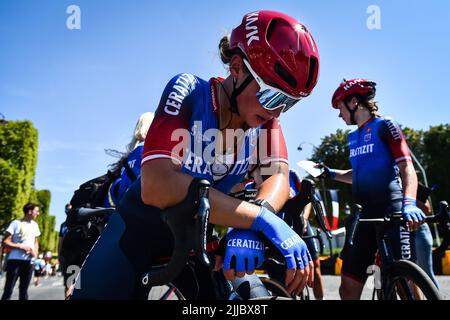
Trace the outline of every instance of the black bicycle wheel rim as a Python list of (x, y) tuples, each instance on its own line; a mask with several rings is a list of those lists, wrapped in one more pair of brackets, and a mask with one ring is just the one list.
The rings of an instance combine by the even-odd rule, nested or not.
[(441, 296), (437, 288), (427, 274), (417, 265), (407, 260), (402, 260), (398, 261), (395, 261), (390, 268), (387, 276), (388, 278), (384, 286), (383, 298), (387, 300), (397, 300), (397, 291), (402, 291), (399, 295), (400, 298), (408, 300), (415, 300), (414, 292), (412, 291), (411, 286), (407, 283), (412, 283), (418, 287), (422, 293), (424, 298), (428, 300), (442, 300)]
[(289, 298), (293, 298), (291, 296), (286, 289), (281, 283), (274, 279), (268, 278), (260, 278), (260, 279), (266, 288), (272, 295), (273, 296)]

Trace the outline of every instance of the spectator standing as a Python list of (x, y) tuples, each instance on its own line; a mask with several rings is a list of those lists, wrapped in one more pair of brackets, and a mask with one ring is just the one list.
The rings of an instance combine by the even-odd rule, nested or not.
[(3, 244), (11, 249), (6, 268), (6, 280), (2, 300), (10, 300), (13, 290), (18, 278), (20, 277), (19, 294), (19, 300), (28, 300), (28, 287), (32, 278), (33, 266), (31, 262), (33, 258), (37, 256), (39, 247), (37, 238), (40, 234), (39, 225), (34, 221), (39, 215), (39, 207), (37, 204), (29, 203), (23, 207), (24, 217), (22, 220), (13, 220), (7, 229), (3, 240)]

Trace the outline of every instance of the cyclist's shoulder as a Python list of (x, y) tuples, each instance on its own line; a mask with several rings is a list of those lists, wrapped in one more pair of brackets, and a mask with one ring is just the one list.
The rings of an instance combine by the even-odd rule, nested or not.
[(209, 82), (191, 73), (182, 72), (184, 73), (179, 73), (174, 76), (169, 80), (168, 85), (173, 87), (178, 86), (179, 89), (184, 90), (188, 90), (190, 91), (194, 89), (198, 86), (201, 85), (205, 85), (209, 83)]
[(376, 122), (379, 126), (383, 126), (389, 127), (393, 126), (398, 127), (399, 125), (397, 121), (391, 116), (381, 116), (383, 117), (378, 117), (376, 118), (377, 122)]

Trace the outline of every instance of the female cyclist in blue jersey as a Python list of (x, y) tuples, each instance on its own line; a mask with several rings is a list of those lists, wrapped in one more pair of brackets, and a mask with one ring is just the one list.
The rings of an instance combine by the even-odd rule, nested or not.
[[(357, 129), (350, 132), (348, 138), (352, 170), (337, 170), (324, 167), (324, 176), (338, 181), (352, 184), (352, 190), (354, 201), (363, 207), (362, 218), (376, 218), (383, 217), (389, 213), (401, 211), (411, 230), (417, 229), (424, 219), (424, 214), (416, 205), (417, 177), (406, 141), (399, 125), (390, 118), (378, 116), (378, 104), (374, 101), (376, 90), (375, 82), (365, 79), (343, 80), (332, 98), (332, 107), (339, 110), (339, 115), (347, 125), (358, 125)], [(341, 276), (340, 294), (342, 299), (359, 299), (367, 276), (366, 269), (373, 264), (375, 252), (377, 248), (375, 227), (371, 225), (359, 225), (354, 237), (354, 243), (351, 247), (346, 244)], [(389, 239), (396, 259), (414, 260), (414, 252), (409, 235), (409, 231), (402, 226), (398, 226), (388, 231)]]
[(102, 207), (108, 208), (111, 207), (115, 207), (119, 201), (131, 185), (140, 175), (141, 162), (144, 144), (148, 130), (154, 118), (154, 113), (150, 112), (146, 112), (141, 114), (135, 126), (132, 138), (126, 149), (125, 153), (118, 162), (112, 165), (111, 171), (118, 170), (117, 165), (121, 170), (120, 177), (113, 182), (110, 187)]
[[(279, 210), (288, 198), (289, 192), (287, 152), (278, 117), (304, 97), (308, 96), (316, 85), (319, 67), (319, 55), (315, 42), (306, 27), (291, 17), (274, 11), (257, 11), (245, 15), (240, 25), (233, 30), (230, 38), (224, 37), (219, 44), (222, 61), (228, 65), (230, 74), (226, 79), (211, 78), (209, 82), (187, 73), (176, 75), (166, 86), (144, 145), (140, 178), (123, 197), (103, 234), (84, 264), (72, 297), (76, 299), (117, 299), (146, 298), (139, 285), (139, 278), (158, 258), (170, 255), (173, 241), (169, 229), (160, 219), (161, 211), (176, 205), (183, 200), (194, 178), (206, 178), (212, 186), (209, 198), (211, 205), (210, 223), (234, 228), (228, 235), (227, 257), (237, 256), (235, 268), (230, 260), (224, 259), (224, 271), (229, 280), (250, 273), (263, 261), (253, 259), (260, 254), (249, 249), (245, 251), (237, 245), (248, 239), (258, 241), (260, 231), (285, 256), (287, 264), (286, 285), (291, 293), (299, 293), (307, 283), (312, 284), (312, 263), (305, 244), (274, 212)], [(257, 205), (226, 196), (233, 186), (255, 167), (262, 171), (265, 180), (259, 188)], [(194, 297), (214, 299), (214, 295), (209, 292), (199, 292)], [(205, 283), (198, 290), (212, 289), (211, 283)], [(197, 269), (196, 274), (209, 274), (207, 270)], [(185, 207), (187, 214), (194, 209)], [(232, 254), (238, 251), (243, 254)]]

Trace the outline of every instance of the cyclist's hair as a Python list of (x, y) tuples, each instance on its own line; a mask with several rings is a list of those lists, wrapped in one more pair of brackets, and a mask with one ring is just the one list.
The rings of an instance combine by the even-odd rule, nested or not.
[(345, 100), (348, 104), (352, 99), (354, 96), (357, 99), (359, 104), (368, 109), (372, 116), (380, 117), (380, 115), (378, 112), (379, 108), (378, 106), (378, 102), (373, 99), (366, 96), (355, 94), (356, 95), (351, 95)]
[(146, 112), (141, 115), (137, 123), (136, 124), (133, 134), (132, 139), (130, 142), (127, 146), (127, 153), (128, 153), (134, 150), (137, 145), (141, 142), (145, 140), (148, 130), (152, 122), (154, 117), (154, 113), (150, 112)]
[[(219, 51), (221, 60), (224, 64), (228, 65), (231, 61), (232, 57), (237, 54), (239, 55), (243, 58), (245, 58), (245, 56), (243, 52), (238, 48), (232, 49), (230, 49), (230, 37), (229, 35), (225, 35), (220, 41), (219, 46)], [(248, 71), (245, 65), (243, 65), (244, 72), (248, 72)]]
[(133, 134), (131, 141), (127, 144), (125, 152), (121, 152), (122, 154), (121, 158), (115, 163), (109, 165), (111, 171), (114, 172), (121, 169), (123, 162), (127, 159), (129, 154), (134, 150), (139, 143), (145, 140), (147, 133), (152, 122), (154, 118), (154, 112), (147, 112), (142, 114), (138, 120), (134, 129)]
[(28, 204), (24, 205), (23, 209), (23, 213), (26, 214), (31, 210), (32, 212), (36, 207), (40, 207), (40, 205), (33, 203), (26, 203)]

